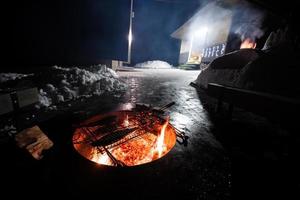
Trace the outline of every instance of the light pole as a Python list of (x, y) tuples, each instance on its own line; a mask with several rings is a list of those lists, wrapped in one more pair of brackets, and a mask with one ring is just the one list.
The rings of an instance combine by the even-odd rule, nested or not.
[(129, 21), (130, 19), (129, 24), (128, 39), (128, 54), (127, 63), (130, 64), (131, 62), (131, 49), (133, 36), (132, 35), (132, 20), (134, 16), (133, 7), (133, 1), (135, 0), (131, 0), (130, 8)]

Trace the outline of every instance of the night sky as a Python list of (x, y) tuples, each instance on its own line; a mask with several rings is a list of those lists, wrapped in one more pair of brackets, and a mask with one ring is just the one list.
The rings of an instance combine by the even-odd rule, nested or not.
[[(6, 58), (9, 63), (9, 68), (18, 67), (23, 67), (61, 65), (84, 65), (97, 64), (103, 59), (112, 59), (127, 60), (127, 38), (129, 22), (129, 18), (130, 0), (49, 0), (37, 1), (30, 0), (19, 3), (12, 2), (6, 8), (8, 12), (6, 16), (9, 21), (5, 30), (7, 34), (6, 39), (9, 43), (6, 49), (8, 54)], [(177, 63), (180, 44), (179, 41), (171, 38), (170, 34), (186, 21), (190, 17), (193, 15), (200, 5), (198, 0), (135, 0), (134, 5), (135, 17), (133, 20), (133, 34), (132, 63), (158, 59), (167, 61), (173, 64)]]
[(136, 0), (135, 3), (134, 33), (133, 48), (132, 47), (133, 54), (133, 62), (141, 62), (154, 59), (164, 60), (173, 64), (177, 64), (178, 60), (180, 45), (180, 41), (170, 37), (170, 34), (173, 32), (184, 23), (199, 9), (200, 1), (168, 0), (159, 0), (155, 1), (143, 0)]

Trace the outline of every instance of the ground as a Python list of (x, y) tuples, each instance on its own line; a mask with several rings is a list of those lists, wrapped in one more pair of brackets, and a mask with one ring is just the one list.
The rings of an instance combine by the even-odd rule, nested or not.
[[(80, 103), (71, 108), (39, 121), (39, 125), (54, 143), (54, 148), (46, 153), (42, 161), (35, 161), (25, 152), (17, 148), (12, 140), (1, 147), (4, 170), (10, 175), (6, 181), (9, 190), (18, 190), (18, 193), (10, 193), (32, 196), (35, 190), (51, 196), (61, 193), (70, 197), (85, 197), (94, 195), (140, 199), (160, 199), (168, 197), (181, 197), (185, 199), (233, 199), (245, 199), (249, 197), (257, 197), (262, 191), (266, 197), (287, 192), (295, 186), (294, 182), (289, 179), (291, 175), (295, 175), (292, 170), (287, 175), (281, 170), (287, 170), (293, 163), (283, 164), (280, 160), (281, 156), (275, 154), (270, 145), (266, 145), (269, 135), (263, 135), (265, 131), (270, 129), (261, 129), (266, 125), (252, 125), (257, 122), (264, 124), (264, 119), (251, 116), (252, 124), (242, 123), (234, 118), (230, 121), (216, 118), (212, 113), (211, 105), (214, 101), (209, 99), (204, 92), (198, 91), (188, 84), (197, 78), (199, 71), (188, 71), (173, 69), (140, 69), (136, 71), (118, 71), (120, 78), (128, 84), (126, 95), (116, 98), (104, 97), (91, 99)], [(91, 115), (112, 110), (129, 108), (136, 103), (144, 103), (156, 106), (161, 106), (172, 101), (176, 102), (166, 114), (170, 116), (171, 123), (177, 128), (185, 132), (189, 137), (187, 146), (177, 144), (166, 156), (152, 163), (130, 168), (115, 168), (100, 166), (93, 163), (80, 156), (73, 148), (71, 139), (73, 131), (72, 125)], [(27, 184), (34, 179), (35, 184)], [(271, 158), (265, 159), (264, 153)], [(283, 135), (279, 140), (287, 137)], [(280, 187), (283, 191), (279, 192)]]
[(175, 105), (170, 108), (168, 114), (173, 125), (186, 133), (190, 137), (188, 146), (184, 147), (177, 144), (174, 150), (171, 151), (169, 156), (172, 157), (172, 163), (168, 162), (168, 169), (171, 166), (179, 166), (174, 168), (175, 178), (180, 186), (179, 190), (188, 190), (190, 194), (194, 194), (193, 198), (208, 199), (218, 198), (225, 199), (229, 197), (231, 183), (230, 164), (229, 160), (224, 150), (221, 145), (215, 138), (211, 132), (212, 124), (210, 120), (209, 115), (201, 102), (196, 89), (189, 84), (197, 78), (199, 71), (188, 71), (173, 69), (152, 70), (149, 69), (145, 70), (140, 70), (133, 72), (123, 72), (119, 73), (120, 77), (130, 86), (125, 96), (125, 102), (138, 103), (145, 103), (157, 106), (164, 105), (174, 100)]

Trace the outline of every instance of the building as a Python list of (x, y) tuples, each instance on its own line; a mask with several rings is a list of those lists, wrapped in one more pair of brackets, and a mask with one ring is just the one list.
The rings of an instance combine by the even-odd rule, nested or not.
[(223, 1), (216, 1), (206, 5), (194, 14), (190, 19), (171, 34), (171, 37), (181, 40), (181, 45), (179, 57), (179, 64), (192, 64), (209, 63), (214, 59), (229, 52), (242, 48), (256, 48), (256, 42), (265, 34), (261, 27), (264, 20), (265, 11), (253, 4), (246, 2), (238, 3), (233, 0), (225, 0)]

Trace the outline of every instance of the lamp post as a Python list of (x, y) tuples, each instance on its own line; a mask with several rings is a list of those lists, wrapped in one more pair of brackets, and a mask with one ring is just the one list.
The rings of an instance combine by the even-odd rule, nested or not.
[(128, 39), (128, 52), (127, 63), (130, 64), (131, 62), (131, 49), (133, 36), (132, 35), (132, 20), (134, 16), (133, 7), (133, 1), (135, 0), (131, 0), (130, 7), (129, 23)]

